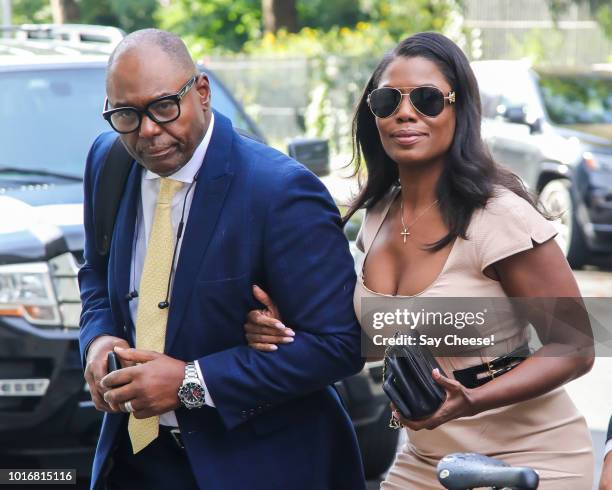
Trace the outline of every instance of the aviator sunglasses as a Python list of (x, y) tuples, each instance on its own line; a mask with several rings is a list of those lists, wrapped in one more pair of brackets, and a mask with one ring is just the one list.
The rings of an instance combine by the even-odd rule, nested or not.
[(401, 103), (403, 96), (408, 96), (412, 106), (417, 112), (426, 117), (436, 117), (443, 111), (445, 100), (448, 100), (449, 104), (455, 104), (455, 91), (449, 91), (447, 96), (439, 89), (434, 86), (419, 86), (417, 87), (403, 87), (399, 88), (391, 87), (383, 87), (375, 89), (368, 95), (367, 102), (372, 113), (379, 118), (388, 118), (396, 113)]

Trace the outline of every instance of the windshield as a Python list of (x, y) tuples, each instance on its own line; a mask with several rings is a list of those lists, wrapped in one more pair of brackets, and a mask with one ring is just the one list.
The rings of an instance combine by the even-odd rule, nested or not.
[(545, 74), (541, 76), (539, 83), (546, 110), (552, 122), (561, 125), (592, 124), (612, 124), (612, 77), (582, 75), (564, 76), (554, 76)]
[[(45, 70), (36, 70), (0, 73), (0, 167), (15, 167), (25, 169), (45, 170), (72, 175), (82, 176), (89, 147), (98, 134), (111, 129), (101, 115), (105, 92), (105, 68), (100, 66)], [(236, 105), (211, 76), (210, 80), (214, 107), (231, 119), (236, 127), (252, 132), (253, 130)]]

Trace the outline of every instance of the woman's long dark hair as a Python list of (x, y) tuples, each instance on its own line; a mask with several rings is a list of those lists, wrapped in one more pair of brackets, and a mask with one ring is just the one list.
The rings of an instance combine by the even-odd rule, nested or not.
[(370, 209), (378, 203), (398, 181), (398, 166), (386, 153), (382, 145), (374, 117), (367, 104), (368, 94), (379, 85), (381, 76), (392, 61), (398, 57), (422, 57), (434, 62), (457, 95), (454, 106), (456, 115), (456, 127), (453, 140), (446, 156), (446, 162), (437, 186), (436, 192), (443, 219), (449, 230), (447, 235), (427, 248), (432, 251), (441, 249), (459, 236), (466, 239), (466, 233), (473, 211), (484, 206), (492, 195), (495, 185), (506, 187), (536, 207), (535, 201), (515, 174), (495, 163), (481, 138), (481, 104), (477, 82), (466, 56), (456, 44), (443, 35), (432, 32), (423, 32), (406, 38), (384, 57), (369, 80), (357, 107), (353, 122), (353, 162), (355, 166), (355, 175), (359, 174), (364, 161), (367, 168), (367, 181), (350, 206), (343, 220), (345, 224), (355, 212), (361, 208)]

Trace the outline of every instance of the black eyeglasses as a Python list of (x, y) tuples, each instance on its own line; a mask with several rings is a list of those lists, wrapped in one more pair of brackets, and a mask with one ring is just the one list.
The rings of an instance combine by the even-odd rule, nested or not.
[(141, 125), (143, 115), (146, 115), (157, 124), (165, 124), (174, 121), (181, 116), (180, 102), (194, 84), (198, 75), (194, 75), (177, 93), (160, 97), (147, 104), (143, 110), (133, 107), (120, 107), (108, 110), (108, 98), (105, 99), (104, 108), (102, 115), (116, 132), (124, 134), (130, 133), (139, 129)]
[(367, 102), (372, 113), (379, 118), (386, 118), (390, 117), (396, 113), (404, 96), (408, 97), (413, 108), (422, 115), (426, 117), (436, 117), (443, 111), (445, 100), (448, 100), (449, 104), (455, 104), (455, 91), (449, 91), (447, 96), (438, 88), (434, 86), (419, 86), (417, 87), (403, 87), (399, 88), (391, 87), (383, 87), (375, 89), (368, 95)]

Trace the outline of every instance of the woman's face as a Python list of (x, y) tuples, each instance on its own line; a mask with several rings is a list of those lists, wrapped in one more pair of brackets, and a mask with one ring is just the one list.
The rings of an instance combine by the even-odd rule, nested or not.
[[(381, 141), (387, 155), (399, 165), (420, 165), (441, 161), (452, 143), (455, 127), (455, 112), (453, 106), (446, 100), (442, 111), (437, 117), (426, 117), (415, 110), (411, 104), (408, 96), (403, 96), (399, 108), (392, 116), (385, 118), (375, 118)], [(390, 87), (399, 88), (432, 85), (440, 89), (445, 96), (451, 91), (457, 91), (457, 87), (451, 87), (435, 63), (423, 57), (396, 57), (382, 74), (378, 87)], [(461, 97), (461, 93), (457, 93), (457, 97)]]

